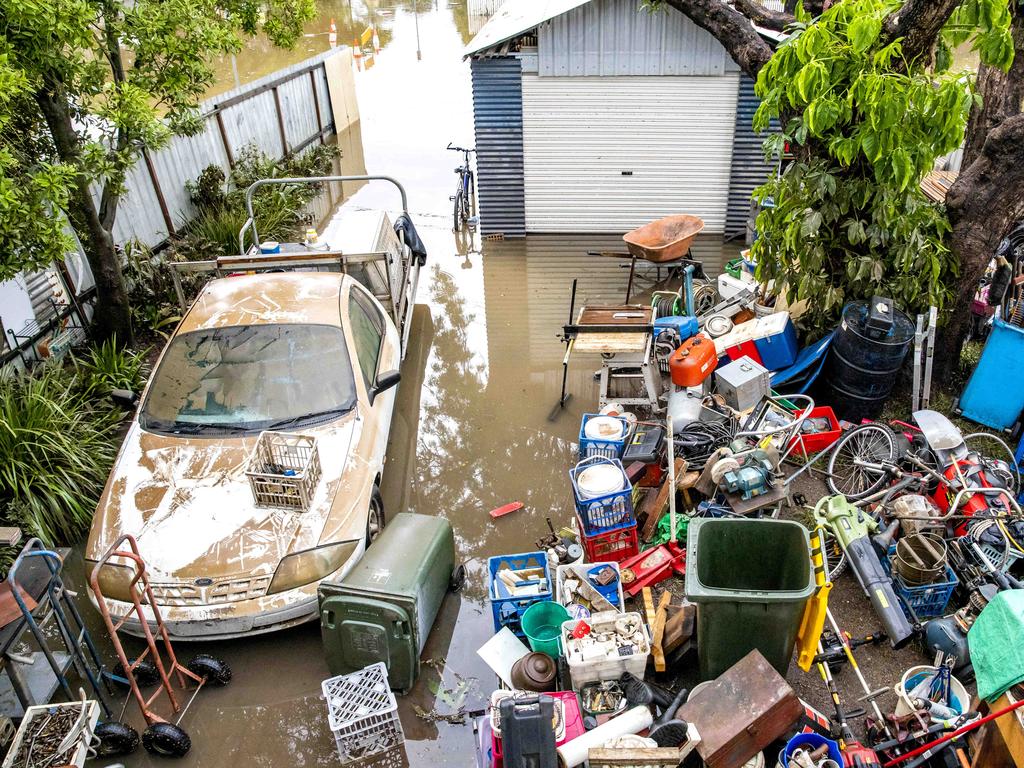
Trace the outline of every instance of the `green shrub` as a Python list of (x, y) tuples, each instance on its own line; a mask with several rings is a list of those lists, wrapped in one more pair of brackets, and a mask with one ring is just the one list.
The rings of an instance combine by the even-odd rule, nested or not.
[(140, 393), (148, 377), (147, 350), (132, 350), (118, 345), (116, 337), (112, 337), (100, 345), (89, 348), (75, 357), (74, 362), (78, 383), (83, 392), (91, 398), (104, 398), (116, 389), (124, 389)]
[[(138, 241), (131, 241), (123, 247), (122, 274), (130, 301), (130, 311), (134, 330), (138, 333), (144, 330), (167, 337), (168, 333), (181, 318), (181, 310), (174, 287), (169, 261), (175, 254), (170, 248), (156, 254)], [(182, 276), (183, 283), (188, 284), (196, 279), (188, 274)]]
[(116, 453), (116, 433), (122, 414), (112, 408), (93, 402), (71, 369), (46, 364), (30, 374), (5, 371), (0, 377), (0, 515), (7, 524), (20, 526), (27, 536), (37, 536), (51, 545), (72, 543), (86, 531)]

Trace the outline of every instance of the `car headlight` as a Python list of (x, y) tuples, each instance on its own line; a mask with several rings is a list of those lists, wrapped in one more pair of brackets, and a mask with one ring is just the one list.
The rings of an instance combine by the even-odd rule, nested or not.
[(348, 560), (358, 547), (358, 541), (346, 541), (321, 546), (286, 556), (278, 566), (267, 593), (269, 595), (306, 585), (320, 580), (337, 570)]
[[(132, 581), (135, 575), (135, 567), (108, 562), (99, 569), (97, 580), (101, 591), (105, 598), (126, 602), (132, 602)], [(95, 568), (97, 561), (86, 559), (86, 575), (88, 579)]]

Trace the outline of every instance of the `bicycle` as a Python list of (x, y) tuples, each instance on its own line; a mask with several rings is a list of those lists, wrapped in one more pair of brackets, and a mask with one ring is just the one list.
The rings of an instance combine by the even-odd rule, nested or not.
[(459, 181), (456, 194), (449, 198), (454, 204), (454, 222), (453, 231), (461, 231), (470, 221), (473, 195), (475, 188), (474, 174), (470, 167), (470, 154), (476, 150), (454, 146), (450, 142), (446, 149), (463, 153), (463, 164), (455, 169), (455, 173), (459, 175)]

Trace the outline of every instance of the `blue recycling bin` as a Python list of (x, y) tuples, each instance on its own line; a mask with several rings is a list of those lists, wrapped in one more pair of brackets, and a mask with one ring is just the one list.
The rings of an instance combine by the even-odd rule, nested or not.
[(1011, 325), (996, 317), (979, 361), (964, 390), (958, 403), (964, 417), (997, 430), (1009, 429), (1015, 425), (1024, 410), (1024, 386), (1020, 386), (1024, 378), (1024, 329)]

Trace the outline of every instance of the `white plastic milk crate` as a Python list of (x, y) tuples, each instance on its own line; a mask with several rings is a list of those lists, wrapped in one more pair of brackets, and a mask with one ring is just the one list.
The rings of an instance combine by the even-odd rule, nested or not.
[(616, 573), (615, 590), (617, 594), (617, 600), (611, 598), (612, 590), (607, 587), (601, 587), (598, 591), (615, 606), (618, 611), (624, 611), (624, 597), (622, 588), (620, 567), (618, 563), (612, 562), (601, 562), (597, 563), (580, 563), (565, 565), (559, 565), (556, 570), (556, 601), (567, 607), (571, 602), (568, 597), (563, 595), (564, 589), (564, 583), (567, 577), (574, 577), (582, 581), (586, 581), (593, 587), (588, 580), (588, 574), (592, 571), (598, 571), (605, 567), (611, 567)]
[(341, 762), (347, 762), (364, 758), (392, 749), (404, 743), (404, 736), (397, 710), (397, 702), (390, 688), (385, 664), (379, 661), (358, 672), (326, 679), (322, 684), (322, 690), (327, 702), (330, 728), (335, 738)]
[(650, 651), (650, 639), (640, 613), (634, 612), (605, 611), (593, 614), (586, 622), (591, 628), (591, 635), (614, 632), (617, 623), (621, 625), (625, 623), (635, 624), (637, 636), (624, 644), (610, 643), (604, 649), (586, 637), (577, 640), (571, 635), (579, 620), (572, 619), (562, 624), (562, 637), (573, 689), (577, 691), (587, 682), (619, 678), (623, 672), (630, 672), (639, 677), (643, 677)]

